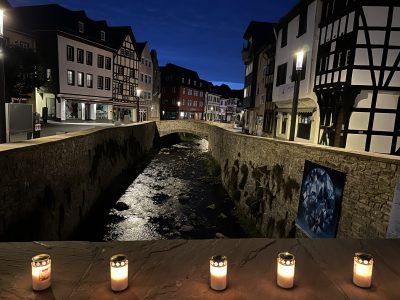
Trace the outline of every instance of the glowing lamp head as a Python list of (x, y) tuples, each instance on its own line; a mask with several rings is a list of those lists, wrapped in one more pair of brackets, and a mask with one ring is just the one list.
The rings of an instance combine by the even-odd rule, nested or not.
[(4, 32), (4, 10), (2, 9), (0, 9), (0, 35), (3, 36)]
[(179, 100), (177, 103), (178, 108), (179, 107), (181, 106), (181, 102)]
[(296, 69), (297, 71), (301, 71), (303, 67), (304, 53), (304, 51), (300, 51), (296, 53)]
[(138, 97), (142, 96), (141, 95), (142, 90), (141, 89), (137, 89), (137, 91), (136, 92)]

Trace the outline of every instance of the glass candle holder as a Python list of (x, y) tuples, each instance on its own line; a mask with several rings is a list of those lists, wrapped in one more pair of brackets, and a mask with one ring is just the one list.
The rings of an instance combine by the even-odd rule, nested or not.
[(289, 253), (289, 252), (278, 253), (277, 264), (277, 285), (282, 288), (288, 289), (293, 287), (294, 283), (295, 267), (295, 259), (294, 255)]
[(227, 258), (228, 257), (219, 255), (217, 256), (212, 256), (210, 259), (210, 285), (211, 289), (218, 291), (221, 291), (226, 289), (227, 285)]
[(122, 254), (118, 254), (113, 256), (112, 256), (110, 260), (110, 270), (111, 288), (113, 291), (117, 291), (117, 292), (125, 290), (128, 286), (128, 260), (126, 255)]
[(372, 280), (373, 264), (373, 259), (371, 255), (370, 254), (362, 253), (355, 253), (354, 259), (353, 274), (353, 282), (356, 286), (364, 288), (369, 288), (371, 285)]
[(33, 257), (31, 262), (32, 272), (32, 286), (33, 290), (38, 291), (45, 290), (51, 286), (51, 259), (49, 254), (40, 254)]

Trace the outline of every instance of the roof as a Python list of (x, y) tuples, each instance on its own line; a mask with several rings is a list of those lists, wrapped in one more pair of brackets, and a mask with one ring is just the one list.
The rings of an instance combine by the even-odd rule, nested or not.
[(148, 42), (141, 42), (139, 43), (140, 42), (136, 43), (136, 51), (139, 58), (141, 58), (141, 57), (143, 53), (143, 51), (147, 43)]
[(168, 63), (167, 65), (160, 68), (162, 71), (172, 73), (176, 75), (181, 77), (185, 77), (200, 81), (200, 79), (197, 72), (171, 63)]
[(108, 27), (108, 31), (109, 33), (107, 36), (106, 40), (109, 46), (115, 49), (119, 49), (122, 45), (125, 39), (128, 34), (131, 38), (134, 45), (136, 42), (132, 29), (130, 26), (116, 26), (114, 27)]
[[(101, 39), (101, 31), (106, 31), (106, 41), (108, 36), (108, 26), (105, 20), (97, 21), (88, 18), (84, 11), (73, 11), (61, 6), (57, 4), (49, 4), (47, 5), (28, 6), (16, 7), (6, 12), (9, 17), (10, 27), (31, 33), (39, 31), (61, 31), (95, 42), (102, 44), (106, 44)], [(79, 32), (78, 22), (84, 22), (84, 33)]]
[(311, 3), (319, 0), (299, 0), (299, 2), (284, 16), (280, 19), (276, 27), (277, 31), (286, 25), (301, 12), (302, 9), (307, 6)]
[(274, 28), (277, 24), (275, 23), (267, 22), (251, 21), (248, 26), (243, 36), (243, 38), (247, 40), (252, 39), (252, 44), (254, 51), (258, 51), (260, 47), (271, 43), (275, 43), (275, 37)]

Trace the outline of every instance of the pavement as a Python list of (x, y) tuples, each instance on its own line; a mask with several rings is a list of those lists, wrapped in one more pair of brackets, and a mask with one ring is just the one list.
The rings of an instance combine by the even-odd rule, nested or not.
[[(219, 239), (217, 240), (168, 240), (117, 242), (46, 242), (0, 243), (0, 299), (7, 299), (179, 299), (261, 299), (308, 299), (363, 299), (399, 299), (400, 265), (400, 240), (291, 239)], [(41, 253), (51, 254), (51, 288), (40, 292), (33, 292), (31, 286), (31, 257)], [(372, 287), (365, 289), (355, 286), (352, 282), (354, 252), (360, 251), (370, 253), (374, 259)], [(109, 261), (110, 257), (119, 253), (127, 254), (129, 262), (129, 286), (127, 290), (117, 293), (111, 291)], [(277, 254), (289, 250), (296, 258), (294, 289), (281, 289), (276, 284)], [(226, 255), (228, 259), (228, 288), (220, 293), (209, 288), (209, 258), (214, 255)]]
[[(40, 137), (44, 137), (73, 132), (78, 131), (94, 128), (114, 127), (115, 125), (114, 123), (96, 122), (57, 122), (49, 120), (46, 124), (42, 124), (41, 128)], [(15, 134), (11, 136), (11, 143), (27, 140), (27, 133), (18, 133), (20, 134)]]

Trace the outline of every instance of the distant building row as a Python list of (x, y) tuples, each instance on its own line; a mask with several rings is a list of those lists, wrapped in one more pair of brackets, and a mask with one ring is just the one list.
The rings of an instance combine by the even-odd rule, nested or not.
[(295, 140), (341, 147), (351, 149), (393, 154), (399, 154), (400, 142), (400, 3), (396, 0), (368, 1), (364, 0), (302, 0), (277, 24), (258, 22), (251, 22), (243, 36), (248, 42), (242, 53), (246, 71), (244, 95), (245, 129), (252, 134), (275, 136), (287, 140), (289, 135), (294, 84), (295, 53), (301, 50), (305, 53), (301, 75), (298, 110), (296, 121)]
[(161, 74), (161, 119), (167, 120), (176, 119), (189, 119), (228, 122), (233, 122), (241, 111), (242, 103), (242, 90), (231, 90), (227, 85), (217, 86), (213, 86), (213, 84), (200, 78), (197, 72), (172, 64), (168, 64), (160, 68)]

